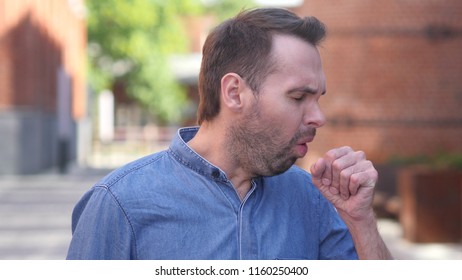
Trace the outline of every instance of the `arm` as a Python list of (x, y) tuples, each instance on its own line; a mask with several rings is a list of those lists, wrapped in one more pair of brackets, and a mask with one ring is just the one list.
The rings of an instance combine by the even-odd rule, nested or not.
[(72, 230), (73, 236), (68, 251), (67, 259), (77, 259), (92, 260), (103, 259), (107, 260), (114, 259), (128, 259), (136, 257), (134, 254), (133, 237), (132, 229), (124, 212), (113, 196), (110, 191), (103, 187), (95, 187), (91, 191), (87, 192), (74, 209), (72, 217)]
[(349, 229), (353, 239), (358, 255), (360, 259), (392, 259), (391, 255), (380, 235), (377, 228), (377, 223), (372, 205), (374, 190), (378, 176), (377, 172), (370, 161), (366, 160), (365, 156), (363, 152), (356, 152), (348, 147), (343, 147), (331, 150), (323, 157), (319, 159), (311, 168), (313, 182), (321, 192), (336, 208), (339, 214)]

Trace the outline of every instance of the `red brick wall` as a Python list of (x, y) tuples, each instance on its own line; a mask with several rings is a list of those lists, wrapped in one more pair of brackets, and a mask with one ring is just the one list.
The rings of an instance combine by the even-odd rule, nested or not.
[(406, 156), (429, 154), (440, 152), (462, 152), (462, 1), (456, 0), (437, 1), (433, 0), (398, 0), (376, 1), (363, 0), (334, 1), (310, 0), (294, 11), (301, 15), (314, 15), (328, 26), (328, 36), (321, 49), (327, 80), (327, 94), (321, 101), (329, 123), (320, 130), (314, 144), (311, 148), (312, 158), (335, 146), (346, 145), (366, 151), (369, 158), (378, 163), (385, 162), (395, 155)]
[(86, 29), (83, 15), (77, 10), (79, 6), (71, 6), (70, 1), (64, 0), (18, 0), (12, 1), (0, 0), (0, 109), (10, 109), (20, 107), (27, 107), (54, 113), (56, 106), (56, 74), (58, 67), (62, 65), (72, 78), (73, 101), (73, 114), (76, 119), (85, 115), (85, 83), (84, 79), (86, 42)]

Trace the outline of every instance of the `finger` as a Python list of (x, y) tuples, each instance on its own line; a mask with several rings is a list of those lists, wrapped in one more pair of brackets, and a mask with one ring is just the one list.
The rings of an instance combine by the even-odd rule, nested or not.
[[(352, 167), (344, 170), (341, 175), (342, 179), (341, 188), (343, 192), (343, 189), (346, 184), (348, 190), (349, 196), (357, 195), (360, 189), (373, 189), (375, 186), (378, 179), (378, 174), (370, 161), (364, 161), (359, 164)], [(343, 194), (342, 192), (341, 198), (345, 199)]]
[(348, 189), (349, 181), (349, 177), (354, 171), (359, 171), (357, 166), (358, 158), (357, 154), (354, 152), (350, 152), (345, 155), (339, 158), (333, 162), (332, 167), (332, 172), (333, 176), (332, 181), (332, 187), (337, 188), (344, 199), (348, 199), (350, 192)]
[(332, 188), (324, 184), (322, 179), (326, 171), (327, 166), (326, 162), (324, 158), (320, 158), (311, 166), (310, 171), (312, 176), (312, 180), (314, 184), (320, 191), (324, 196), (330, 200), (331, 200), (333, 196), (338, 194), (338, 190), (334, 188)]
[(325, 172), (326, 168), (326, 163), (324, 159), (323, 158), (319, 158), (311, 167), (310, 170), (312, 177), (312, 179), (315, 184), (315, 185), (320, 186), (322, 185), (322, 177)]
[(340, 172), (339, 179), (339, 194), (340, 192), (342, 198), (346, 200), (347, 199), (349, 198), (350, 194), (353, 194), (350, 189), (350, 178), (355, 171), (356, 171), (356, 167), (355, 166), (351, 166), (349, 167), (344, 169)]
[(347, 199), (351, 195), (355, 195), (359, 186), (359, 185), (354, 184), (350, 184), (351, 180), (351, 177), (357, 173), (360, 173), (366, 171), (365, 164), (362, 162), (359, 163), (346, 168), (341, 171), (339, 177), (340, 177), (339, 190), (341, 194), (342, 198)]
[(332, 165), (337, 167), (333, 169), (333, 173), (339, 172), (338, 179), (332, 181), (335, 182), (338, 180), (338, 188), (341, 195), (343, 199), (348, 199), (350, 195), (354, 195), (356, 193), (356, 189), (350, 189), (350, 176), (355, 173), (362, 172), (368, 169), (373, 167), (371, 162), (365, 160), (365, 156), (363, 152), (359, 151), (360, 152), (352, 152), (343, 157), (339, 159)]
[(326, 161), (322, 158), (321, 158), (317, 160), (315, 164), (311, 166), (310, 171), (312, 176), (312, 180), (315, 185), (324, 193), (328, 190), (333, 194), (335, 195), (339, 193), (338, 189), (329, 186), (330, 182), (325, 180), (324, 175), (326, 173), (327, 167)]
[[(338, 189), (339, 185), (339, 175), (340, 171), (338, 167), (344, 165), (344, 161), (346, 160), (342, 158), (352, 152), (352, 148), (346, 146), (339, 148), (333, 149), (327, 152), (325, 157), (327, 164), (327, 169), (324, 176), (324, 183)], [(349, 160), (349, 158), (346, 159)]]
[(350, 176), (349, 185), (349, 187), (348, 187), (353, 195), (356, 194), (360, 187), (361, 188), (374, 188), (377, 182), (378, 178), (378, 172), (374, 169), (376, 168), (369, 168), (364, 171), (359, 172), (355, 173)]
[(326, 161), (322, 158), (320, 158), (311, 166), (310, 171), (312, 176), (312, 180), (316, 187), (325, 195), (327, 195), (328, 190), (329, 191), (333, 194), (338, 194), (338, 193), (337, 189), (330, 188), (328, 185), (324, 184), (325, 180), (323, 182), (323, 178), (326, 171), (327, 167)]

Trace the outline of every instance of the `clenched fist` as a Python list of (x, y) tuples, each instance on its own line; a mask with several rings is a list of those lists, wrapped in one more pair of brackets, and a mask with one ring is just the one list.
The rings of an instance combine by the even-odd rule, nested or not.
[(378, 174), (371, 161), (366, 159), (364, 152), (360, 151), (355, 151), (348, 147), (343, 147), (329, 150), (322, 158), (318, 159), (311, 168), (312, 179), (314, 183), (325, 197), (335, 206), (342, 216), (346, 214), (353, 219), (362, 219), (371, 214), (374, 189), (378, 178)]

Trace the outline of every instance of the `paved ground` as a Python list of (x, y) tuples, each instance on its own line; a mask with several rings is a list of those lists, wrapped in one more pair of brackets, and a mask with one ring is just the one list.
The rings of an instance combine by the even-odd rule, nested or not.
[[(65, 258), (71, 235), (70, 223), (72, 208), (83, 193), (97, 180), (110, 170), (73, 168), (66, 176), (50, 172), (44, 174), (29, 176), (0, 176), (0, 260), (60, 260)], [(462, 244), (414, 244), (401, 239), (401, 228), (397, 222), (390, 220), (380, 220), (379, 227), (385, 241), (394, 255), (398, 259), (462, 259)]]
[(73, 206), (84, 192), (99, 178), (108, 170), (85, 170), (79, 169), (65, 176), (54, 173), (48, 173), (39, 175), (15, 177), (0, 177), (0, 259), (19, 260), (36, 259), (45, 260), (64, 259), (71, 236), (71, 215)]

